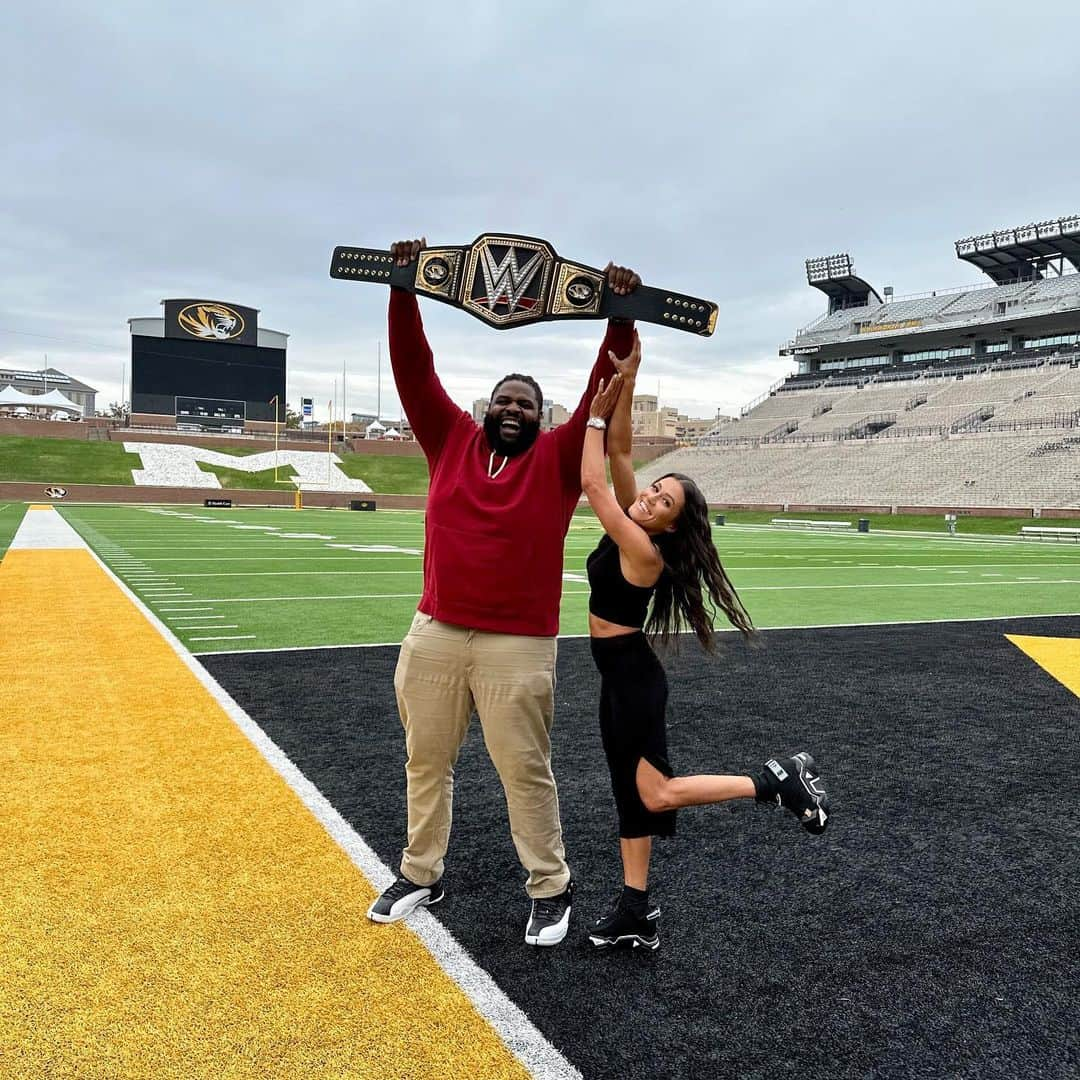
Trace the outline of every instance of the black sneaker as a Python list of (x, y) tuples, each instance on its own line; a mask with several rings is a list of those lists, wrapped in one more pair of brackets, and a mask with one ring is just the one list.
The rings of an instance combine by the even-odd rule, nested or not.
[(445, 895), (441, 878), (430, 886), (419, 886), (400, 875), (379, 897), (368, 910), (368, 917), (373, 921), (381, 923), (395, 922), (406, 917), (419, 906), (431, 906), (443, 900)]
[(660, 913), (659, 907), (653, 907), (640, 917), (624, 909), (617, 902), (610, 913), (597, 921), (589, 937), (592, 944), (599, 948), (633, 948), (642, 947), (656, 951), (660, 943), (658, 934)]
[(563, 941), (567, 932), (571, 910), (574, 885), (572, 880), (563, 893), (553, 897), (533, 900), (530, 916), (526, 930), (525, 939), (526, 943), (535, 946), (554, 946)]
[(804, 829), (813, 834), (824, 833), (829, 817), (829, 798), (823, 786), (813, 758), (808, 752), (801, 752), (790, 758), (772, 759), (767, 762), (765, 768), (776, 778), (771, 793), (776, 804), (785, 807), (797, 816)]

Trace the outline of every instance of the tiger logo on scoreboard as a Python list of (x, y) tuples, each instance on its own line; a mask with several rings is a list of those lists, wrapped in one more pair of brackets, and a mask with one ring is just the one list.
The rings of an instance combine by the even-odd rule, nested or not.
[(191, 298), (162, 301), (165, 311), (165, 337), (195, 339), (206, 342), (234, 345), (258, 345), (257, 310), (215, 300), (201, 300)]
[(188, 305), (178, 313), (177, 320), (182, 329), (194, 337), (227, 340), (241, 336), (244, 330), (244, 319), (238, 312), (222, 304), (209, 304), (200, 303)]

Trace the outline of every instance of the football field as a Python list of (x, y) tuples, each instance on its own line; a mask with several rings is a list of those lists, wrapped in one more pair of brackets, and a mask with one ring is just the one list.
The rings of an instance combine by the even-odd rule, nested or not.
[[(418, 513), (22, 505), (0, 509), (0, 643), (5, 681), (0, 740), (0, 940), (0, 1074), (16, 1076), (293, 1077), (525, 1077), (590, 1080), (700, 1077), (973, 1080), (1076, 1076), (1080, 1063), (1075, 1021), (1077, 795), (1067, 760), (1080, 732), (1080, 546), (1008, 539), (727, 525), (713, 530), (730, 574), (763, 633), (759, 649), (728, 633), (712, 657), (688, 637), (662, 654), (669, 681), (668, 752), (677, 773), (748, 773), (773, 755), (812, 751), (831, 797), (829, 830), (813, 838), (783, 811), (747, 801), (679, 811), (677, 836), (655, 843), (649, 898), (661, 907), (659, 951), (597, 953), (586, 934), (619, 890), (618, 839), (596, 713), (600, 686), (586, 640), (584, 560), (600, 535), (591, 516), (575, 516), (567, 543), (552, 755), (575, 894), (569, 937), (557, 949), (530, 949), (522, 941), (528, 907), (500, 784), (474, 721), (454, 769), (454, 816), (442, 904), (391, 927), (370, 923), (364, 912), (397, 869), (406, 829), (405, 750), (393, 686), (398, 647), (420, 595), (424, 521)], [(519, 568), (492, 567), (488, 589)]]
[[(300, 647), (398, 643), (409, 626), (422, 586), (423, 517), (420, 512), (386, 511), (367, 513), (257, 509), (237, 511), (178, 507), (71, 507), (60, 511), (111, 569), (195, 653)], [(977, 619), (1080, 613), (1080, 545), (1026, 542), (1010, 538), (782, 529), (765, 526), (729, 525), (713, 529), (721, 557), (757, 626), (767, 628)], [(579, 514), (572, 522), (565, 549), (561, 635), (585, 633), (587, 605), (586, 557), (601, 536), (593, 517)], [(527, 567), (491, 567), (491, 579), (476, 586), (496, 590), (500, 573), (528, 572)]]

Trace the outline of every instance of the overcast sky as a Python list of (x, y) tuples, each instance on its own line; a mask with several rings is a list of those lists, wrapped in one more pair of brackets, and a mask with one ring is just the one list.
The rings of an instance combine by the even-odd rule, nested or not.
[[(794, 368), (777, 347), (824, 310), (825, 297), (805, 283), (805, 258), (848, 250), (861, 277), (902, 294), (989, 281), (954, 256), (956, 238), (1079, 211), (1080, 3), (1064, 0), (860, 4), (799, 2), (717, 3), (327, 3), (37, 3), (5, 6), (0, 81), (5, 162), (0, 174), (0, 367), (39, 368), (47, 361), (99, 389), (99, 407), (119, 398), (130, 347), (127, 318), (159, 315), (163, 297), (219, 299), (260, 309), (260, 326), (289, 333), (288, 397), (313, 396), (321, 414), (346, 363), (349, 411), (375, 410), (378, 342), (383, 340), (382, 412), (399, 415), (385, 352), (386, 288), (330, 280), (329, 255), (336, 243), (375, 247), (423, 233), (432, 244), (466, 244), (486, 230), (544, 236), (560, 254), (597, 267), (612, 259), (637, 269), (647, 283), (710, 298), (721, 306), (716, 334), (707, 340), (642, 323), (645, 356), (638, 388), (694, 417), (736, 412)], [(511, 369), (535, 374), (547, 396), (573, 406), (602, 334), (602, 323), (547, 323), (500, 333), (455, 309), (427, 302), (422, 309), (440, 374), (451, 395), (466, 408)]]

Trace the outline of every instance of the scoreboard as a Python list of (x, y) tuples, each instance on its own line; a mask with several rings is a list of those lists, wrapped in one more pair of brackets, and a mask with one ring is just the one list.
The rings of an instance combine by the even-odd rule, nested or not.
[(203, 422), (206, 427), (219, 427), (222, 421), (274, 421), (276, 412), (271, 400), (285, 401), (286, 363), (285, 334), (257, 330), (255, 310), (213, 301), (164, 300), (165, 319), (131, 320), (132, 338), (131, 413), (175, 417), (178, 422)]

